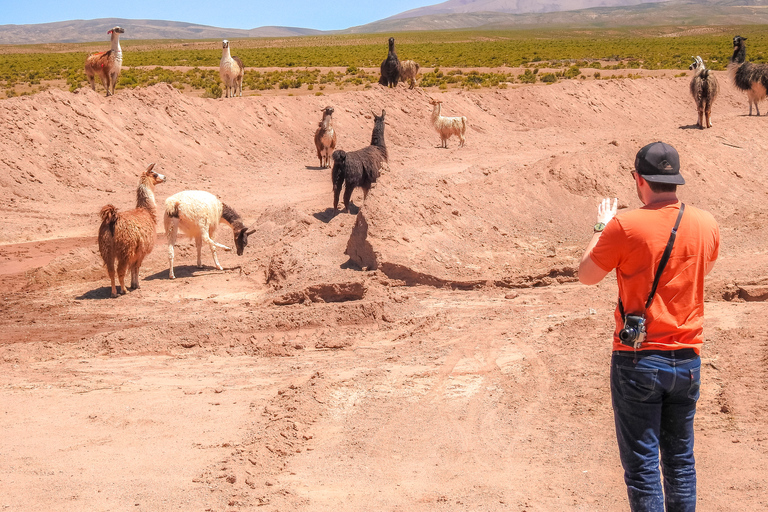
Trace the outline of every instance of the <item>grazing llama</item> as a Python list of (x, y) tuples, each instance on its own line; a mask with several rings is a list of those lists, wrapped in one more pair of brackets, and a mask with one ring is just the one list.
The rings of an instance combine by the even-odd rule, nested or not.
[(329, 106), (322, 110), (323, 116), (315, 133), (314, 140), (317, 151), (317, 155), (320, 161), (320, 168), (331, 168), (331, 157), (336, 145), (337, 136), (333, 126), (333, 121), (332, 116), (334, 109)]
[(242, 255), (249, 237), (256, 229), (247, 230), (241, 218), (234, 209), (223, 203), (215, 195), (204, 191), (189, 190), (176, 193), (165, 200), (164, 224), (168, 246), (169, 258), (169, 278), (174, 280), (174, 247), (178, 232), (195, 239), (197, 254), (197, 267), (201, 269), (202, 265), (201, 253), (203, 240), (207, 243), (211, 250), (216, 268), (224, 270), (217, 257), (216, 248), (221, 248), (230, 252), (230, 247), (217, 243), (212, 239), (219, 223), (224, 222), (232, 228), (237, 254)]
[(244, 75), (244, 66), (242, 61), (238, 56), (232, 57), (230, 54), (229, 41), (224, 39), (222, 43), (223, 47), (222, 56), (220, 62), (220, 75), (225, 87), (224, 93), (226, 98), (237, 96), (242, 96), (242, 83)]
[(121, 27), (117, 26), (107, 32), (111, 37), (111, 49), (107, 51), (89, 55), (86, 59), (85, 68), (85, 74), (93, 90), (95, 91), (95, 81), (94, 77), (98, 76), (106, 91), (106, 96), (114, 95), (115, 87), (121, 70), (122, 60), (122, 51), (119, 42), (119, 35), (125, 32)]
[(442, 148), (447, 148), (447, 141), (453, 135), (457, 135), (460, 140), (459, 147), (463, 147), (465, 143), (465, 136), (467, 125), (467, 120), (465, 116), (455, 117), (446, 117), (441, 115), (441, 107), (442, 101), (433, 99), (430, 102), (434, 107), (431, 118), (433, 126), (440, 136)]
[(332, 171), (332, 178), (334, 194), (334, 210), (338, 208), (339, 196), (343, 184), (345, 188), (344, 197), (344, 211), (348, 212), (352, 192), (357, 186), (363, 189), (365, 199), (373, 184), (377, 181), (382, 167), (387, 163), (388, 154), (384, 139), (385, 113), (383, 109), (380, 117), (374, 114), (374, 126), (370, 145), (362, 149), (348, 153), (342, 150), (336, 150), (332, 156), (334, 163)]
[(698, 113), (698, 126), (703, 129), (712, 127), (711, 118), (711, 108), (718, 94), (719, 87), (718, 82), (714, 74), (710, 70), (706, 68), (700, 56), (697, 56), (689, 68), (695, 71), (690, 83), (690, 92), (696, 104)]
[(734, 51), (729, 63), (728, 68), (729, 73), (733, 82), (737, 88), (747, 93), (750, 108), (749, 115), (752, 116), (752, 105), (754, 105), (758, 116), (760, 116), (758, 102), (765, 98), (768, 87), (768, 64), (756, 64), (746, 61), (746, 46), (745, 42), (747, 38), (736, 35), (733, 39), (733, 45)]
[(131, 289), (139, 289), (139, 270), (144, 259), (154, 248), (156, 236), (156, 220), (154, 190), (155, 185), (166, 180), (164, 176), (153, 171), (154, 162), (141, 174), (136, 194), (137, 200), (135, 209), (119, 213), (117, 208), (110, 204), (103, 207), (100, 213), (102, 221), (99, 230), (98, 241), (100, 254), (106, 266), (111, 282), (111, 298), (117, 297), (115, 281), (115, 261), (117, 261), (117, 273), (122, 294), (126, 294), (125, 278), (126, 270), (130, 268), (131, 274)]

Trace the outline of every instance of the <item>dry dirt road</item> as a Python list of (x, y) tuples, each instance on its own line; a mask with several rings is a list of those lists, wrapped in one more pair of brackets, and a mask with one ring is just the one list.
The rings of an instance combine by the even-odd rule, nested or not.
[[(608, 370), (616, 284), (611, 276), (595, 288), (579, 285), (575, 267), (589, 239), (598, 200), (618, 196), (621, 207), (639, 207), (629, 173), (638, 148), (659, 139), (678, 147), (687, 181), (681, 199), (712, 212), (722, 227), (721, 257), (707, 281), (702, 396), (696, 421), (700, 510), (768, 510), (765, 468), (768, 458), (766, 299), (768, 295), (768, 185), (766, 120), (747, 116), (747, 101), (719, 74), (722, 92), (715, 106), (712, 130), (698, 130), (687, 78), (560, 82), (555, 85), (440, 93), (445, 115), (465, 115), (469, 123), (466, 147), (442, 149), (429, 123), (429, 97), (418, 89), (350, 91), (324, 96), (255, 96), (220, 101), (184, 96), (163, 84), (106, 98), (89, 90), (73, 93), (55, 90), (0, 103), (0, 511), (340, 511), (387, 510), (621, 511), (627, 508), (609, 401)], [(156, 247), (141, 269), (141, 288), (114, 300), (97, 249), (98, 210), (106, 203), (132, 209), (138, 174), (152, 161), (169, 180), (155, 189), (158, 206), (180, 189), (204, 189), (219, 195), (256, 229), (243, 256), (219, 252), (225, 270), (216, 270), (206, 248), (198, 270), (193, 242), (185, 241), (176, 250), (176, 280), (170, 280), (161, 225)], [(353, 150), (369, 144), (373, 112), (385, 111), (390, 165), (365, 202), (357, 191), (351, 213), (333, 212), (330, 170), (319, 168), (311, 138), (326, 104), (334, 106), (340, 149)], [(222, 224), (215, 239), (231, 246), (232, 232)]]

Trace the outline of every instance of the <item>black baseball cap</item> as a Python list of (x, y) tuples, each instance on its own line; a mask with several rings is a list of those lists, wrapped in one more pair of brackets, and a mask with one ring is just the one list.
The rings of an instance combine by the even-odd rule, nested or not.
[(635, 170), (647, 181), (652, 182), (682, 185), (686, 183), (680, 172), (679, 155), (675, 148), (670, 145), (659, 141), (647, 145), (640, 149), (636, 156), (635, 165)]

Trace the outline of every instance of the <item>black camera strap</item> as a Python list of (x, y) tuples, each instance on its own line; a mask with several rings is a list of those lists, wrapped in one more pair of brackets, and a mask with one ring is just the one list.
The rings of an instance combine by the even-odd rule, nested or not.
[[(643, 313), (650, 307), (656, 292), (661, 275), (670, 257), (673, 246), (675, 241), (678, 228), (685, 208), (685, 204), (681, 203), (678, 215), (674, 226), (672, 230), (665, 249), (658, 266), (656, 270), (655, 276), (651, 291), (645, 305)], [(620, 297), (619, 296), (618, 306), (623, 321), (626, 317), (625, 311)]]

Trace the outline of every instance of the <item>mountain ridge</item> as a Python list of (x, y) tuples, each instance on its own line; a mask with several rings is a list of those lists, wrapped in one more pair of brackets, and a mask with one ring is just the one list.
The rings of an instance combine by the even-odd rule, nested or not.
[[(695, 26), (768, 24), (768, 6), (766, 0), (650, 0), (645, 3), (638, 3), (634, 0), (615, 0), (611, 1), (632, 5), (601, 6), (578, 10), (516, 13), (506, 12), (437, 12), (457, 4), (482, 6), (508, 4), (545, 5), (533, 0), (450, 0), (439, 4), (412, 10), (366, 24), (339, 30), (326, 31), (307, 28), (278, 26), (264, 26), (251, 29), (224, 28), (177, 21), (115, 18), (104, 18), (89, 20), (74, 20), (32, 25), (0, 25), (0, 45), (15, 45), (57, 43), (87, 43), (108, 40), (107, 30), (118, 25), (127, 30), (122, 40), (180, 39), (185, 40), (286, 37), (365, 33), (471, 29), (496, 30), (558, 26), (573, 28), (607, 28), (627, 26), (655, 26), (672, 25)], [(605, 2), (605, 0), (543, 0), (552, 5)], [(429, 8), (434, 12), (415, 16), (407, 14)]]

